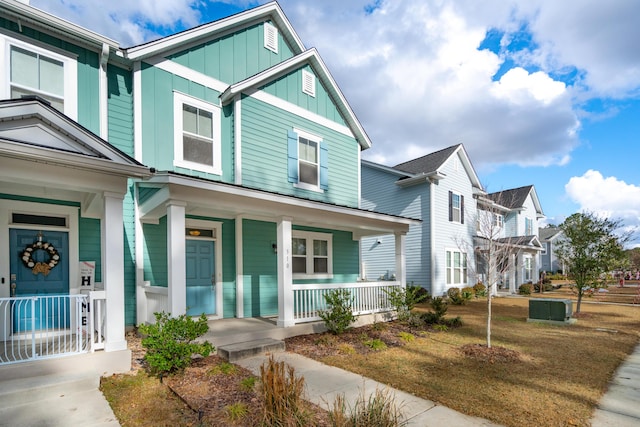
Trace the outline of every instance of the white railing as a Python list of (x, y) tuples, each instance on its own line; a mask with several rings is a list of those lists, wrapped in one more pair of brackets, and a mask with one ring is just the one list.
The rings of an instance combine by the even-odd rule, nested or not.
[(148, 323), (155, 323), (155, 317), (154, 313), (159, 312), (169, 312), (168, 295), (168, 288), (166, 287), (153, 286), (145, 285), (144, 288), (147, 303), (146, 316), (144, 320)]
[(393, 281), (383, 281), (379, 282), (369, 282), (338, 284), (307, 284), (293, 285), (294, 295), (294, 319), (295, 323), (301, 323), (321, 320), (319, 311), (328, 309), (324, 296), (330, 292), (337, 289), (344, 289), (350, 292), (351, 300), (351, 305), (355, 315), (360, 315), (391, 311), (392, 307), (387, 293), (394, 288), (398, 288), (401, 286), (399, 282)]

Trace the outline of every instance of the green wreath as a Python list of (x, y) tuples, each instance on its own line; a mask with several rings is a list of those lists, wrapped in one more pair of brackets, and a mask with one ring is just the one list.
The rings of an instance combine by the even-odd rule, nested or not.
[[(22, 253), (21, 259), (25, 267), (32, 269), (33, 274), (43, 273), (45, 276), (49, 274), (50, 270), (56, 267), (60, 261), (60, 255), (56, 248), (52, 244), (47, 242), (38, 241), (26, 246)], [(36, 262), (33, 258), (34, 253), (40, 250), (44, 250), (50, 258), (44, 262)]]

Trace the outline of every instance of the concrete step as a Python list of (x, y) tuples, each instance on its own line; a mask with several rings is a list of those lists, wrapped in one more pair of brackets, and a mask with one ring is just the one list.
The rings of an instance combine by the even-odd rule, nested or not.
[(229, 344), (218, 347), (218, 355), (231, 362), (233, 362), (260, 354), (270, 352), (285, 351), (285, 345), (284, 341), (277, 340), (270, 338), (265, 338), (263, 339)]

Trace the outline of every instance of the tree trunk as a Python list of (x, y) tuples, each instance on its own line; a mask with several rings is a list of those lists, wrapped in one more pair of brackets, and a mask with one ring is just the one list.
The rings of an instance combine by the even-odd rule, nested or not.
[(492, 289), (488, 292), (487, 303), (487, 348), (491, 348), (491, 328), (492, 306)]
[(583, 291), (581, 288), (578, 293), (577, 303), (576, 312), (576, 313), (580, 313), (582, 296), (583, 296)]

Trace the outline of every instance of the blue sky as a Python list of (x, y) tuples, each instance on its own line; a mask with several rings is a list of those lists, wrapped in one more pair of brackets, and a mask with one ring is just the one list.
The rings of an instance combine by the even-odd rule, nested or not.
[[(640, 227), (640, 24), (640, 2), (635, 0), (571, 0), (561, 1), (539, 0), (441, 0), (321, 0), (282, 0), (278, 1), (306, 47), (316, 47), (373, 142), (373, 148), (362, 153), (365, 158), (390, 166), (463, 142), (482, 182), (490, 192), (534, 184), (549, 222), (558, 224), (575, 211), (586, 210), (621, 218), (628, 227)], [(265, 2), (238, 0), (215, 2), (199, 0), (30, 0), (35, 6), (117, 40), (124, 48), (237, 12)]]

